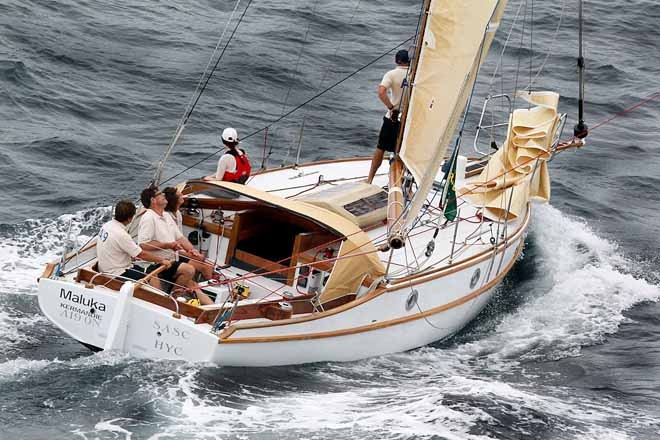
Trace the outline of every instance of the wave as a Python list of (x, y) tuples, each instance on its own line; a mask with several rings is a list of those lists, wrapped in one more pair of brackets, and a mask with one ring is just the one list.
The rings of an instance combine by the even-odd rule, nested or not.
[[(201, 431), (209, 435), (236, 438), (255, 435), (291, 438), (331, 432), (335, 438), (363, 437), (477, 439), (566, 435), (576, 439), (629, 438), (628, 432), (646, 433), (660, 418), (626, 402), (615, 405), (605, 396), (584, 394), (537, 378), (536, 365), (579, 355), (583, 347), (598, 344), (627, 320), (623, 313), (638, 303), (660, 299), (660, 289), (635, 272), (635, 264), (622, 255), (616, 244), (600, 237), (583, 222), (566, 216), (552, 206), (535, 206), (534, 222), (521, 272), (514, 283), (503, 286), (500, 295), (518, 295), (518, 299), (493, 316), (494, 323), (480, 317), (472, 329), (479, 337), (457, 339), (442, 345), (345, 364), (331, 364), (252, 370), (220, 368), (201, 364), (150, 362), (123, 367), (133, 373), (143, 400), (149, 403), (151, 417), (160, 417), (160, 424), (147, 428), (141, 420), (125, 416), (104, 417), (83, 431), (88, 435), (113, 432), (148, 433), (154, 438), (173, 436), (192, 436)], [(525, 269), (533, 270), (533, 275), (526, 276)]]

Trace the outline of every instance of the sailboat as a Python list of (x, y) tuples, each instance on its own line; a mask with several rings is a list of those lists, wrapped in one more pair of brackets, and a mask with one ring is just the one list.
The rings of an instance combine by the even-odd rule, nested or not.
[(426, 0), (402, 108), (402, 126), (397, 149), (389, 164), (382, 165), (372, 185), (363, 181), (371, 160), (363, 158), (338, 159), (263, 170), (252, 175), (246, 185), (219, 181), (187, 180), (178, 185), (186, 200), (183, 212), (184, 231), (207, 251), (207, 261), (216, 263), (216, 277), (198, 284), (216, 302), (202, 306), (180, 301), (172, 294), (152, 287), (146, 278), (135, 283), (97, 270), (95, 240), (48, 265), (39, 280), (38, 302), (45, 316), (68, 335), (94, 350), (117, 350), (141, 357), (207, 362), (230, 366), (270, 366), (332, 361), (350, 361), (418, 348), (456, 333), (479, 314), (522, 253), (534, 202), (547, 202), (550, 196), (549, 160), (560, 150), (584, 145), (584, 132), (564, 143), (559, 140), (566, 117), (558, 112), (559, 95), (555, 92), (526, 90), (506, 98), (511, 108), (505, 123), (506, 135), (498, 150), (471, 157), (461, 154), (461, 134), (476, 79), (504, 12), (506, 0)]

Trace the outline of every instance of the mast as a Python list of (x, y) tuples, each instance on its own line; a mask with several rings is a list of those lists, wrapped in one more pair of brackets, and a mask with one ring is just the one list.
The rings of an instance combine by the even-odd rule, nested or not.
[(405, 167), (399, 156), (399, 152), (402, 142), (406, 119), (408, 111), (411, 93), (413, 87), (419, 61), (431, 0), (425, 0), (423, 11), (423, 15), (420, 24), (420, 29), (415, 48), (415, 52), (408, 81), (408, 86), (404, 95), (403, 108), (401, 119), (402, 122), (399, 131), (394, 158), (390, 167), (389, 174), (388, 197), (388, 212), (387, 219), (388, 241), (390, 246), (396, 250), (404, 246), (405, 242), (402, 235), (402, 229), (404, 225), (402, 217), (404, 202), (402, 187), (402, 181), (405, 171)]
[(578, 109), (578, 122), (574, 128), (574, 136), (581, 139), (586, 137), (588, 134), (588, 127), (584, 121), (584, 79), (585, 61), (583, 55), (583, 1), (579, 0), (579, 53), (577, 61), (578, 71), (579, 94)]
[[(398, 144), (396, 160), (402, 160), (407, 175), (411, 176), (417, 185), (417, 189), (388, 232), (388, 238), (392, 247), (403, 243), (404, 229), (412, 224), (422, 208), (433, 183), (471, 95), (480, 65), (485, 58), (506, 6), (506, 0), (435, 0), (426, 2), (425, 21), (417, 47), (418, 51), (414, 66), (414, 83), (409, 89), (409, 98), (405, 109), (405, 119)], [(392, 197), (395, 204), (398, 191), (394, 190)]]

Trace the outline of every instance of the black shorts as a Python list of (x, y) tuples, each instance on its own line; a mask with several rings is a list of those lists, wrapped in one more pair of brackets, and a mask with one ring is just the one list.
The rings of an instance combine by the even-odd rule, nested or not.
[(396, 148), (396, 145), (400, 126), (400, 122), (391, 120), (390, 118), (384, 117), (382, 126), (379, 135), (377, 148), (389, 152), (394, 152)]
[(119, 276), (122, 279), (139, 280), (145, 277), (147, 273), (144, 268), (139, 266), (135, 265), (133, 267), (128, 269)]
[[(169, 289), (173, 286), (176, 278), (176, 274), (180, 264), (183, 262), (180, 261), (172, 261), (170, 267), (162, 272), (158, 273), (158, 278), (167, 283)], [(160, 267), (160, 263), (154, 263), (147, 268), (147, 274), (155, 270)]]

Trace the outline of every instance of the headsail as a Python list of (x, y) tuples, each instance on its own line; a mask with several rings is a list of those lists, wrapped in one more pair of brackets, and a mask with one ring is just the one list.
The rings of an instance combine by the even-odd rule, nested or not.
[(406, 224), (410, 224), (418, 213), (432, 185), (469, 97), (480, 65), (487, 53), (506, 5), (506, 0), (436, 0), (431, 2), (409, 104), (399, 156), (418, 184), (418, 190), (406, 215)]

